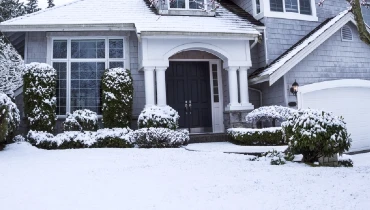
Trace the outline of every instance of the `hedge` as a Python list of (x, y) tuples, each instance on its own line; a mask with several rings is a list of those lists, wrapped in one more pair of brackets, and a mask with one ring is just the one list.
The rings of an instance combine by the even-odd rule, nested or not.
[(104, 73), (102, 80), (102, 101), (103, 121), (105, 128), (124, 128), (130, 126), (132, 117), (133, 95), (133, 82), (130, 71), (122, 68), (115, 68), (111, 69), (107, 69)]
[(56, 113), (56, 83), (57, 77), (55, 69), (47, 64), (39, 63), (32, 63), (27, 65), (23, 78), (24, 82), (23, 90), (24, 96), (25, 112), (30, 130), (53, 132), (57, 118)]
[(258, 146), (280, 145), (284, 145), (283, 135), (282, 130), (282, 128), (278, 127), (275, 127), (271, 128), (258, 129), (240, 128), (232, 128), (227, 130), (228, 135), (231, 141), (234, 143), (242, 145)]

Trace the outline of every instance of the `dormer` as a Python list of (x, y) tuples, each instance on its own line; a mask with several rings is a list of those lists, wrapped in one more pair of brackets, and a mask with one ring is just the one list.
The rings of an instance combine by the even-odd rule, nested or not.
[(149, 0), (152, 4), (157, 10), (159, 14), (163, 15), (186, 16), (215, 16), (215, 10), (217, 6), (215, 1), (213, 0)]
[(319, 21), (316, 12), (316, 7), (315, 0), (251, 0), (253, 7), (253, 16), (258, 20), (259, 20), (265, 17), (269, 17), (287, 19), (299, 20), (312, 21)]

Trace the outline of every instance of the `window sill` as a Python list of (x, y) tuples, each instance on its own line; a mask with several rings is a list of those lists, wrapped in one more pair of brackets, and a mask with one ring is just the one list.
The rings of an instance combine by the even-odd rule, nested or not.
[(158, 11), (160, 15), (177, 16), (200, 16), (211, 17), (215, 16), (216, 13), (213, 11), (196, 10), (176, 9), (171, 9), (167, 10), (158, 10)]
[(310, 21), (318, 21), (318, 17), (317, 16), (309, 15), (305, 15), (296, 13), (286, 12), (273, 12), (269, 11), (271, 12), (259, 13), (261, 14), (255, 14), (254, 17), (258, 20), (259, 20), (265, 17), (269, 17), (287, 19), (297, 20)]

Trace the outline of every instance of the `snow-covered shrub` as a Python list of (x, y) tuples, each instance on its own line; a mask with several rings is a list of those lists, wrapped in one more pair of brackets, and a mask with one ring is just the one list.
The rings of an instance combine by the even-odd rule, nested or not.
[(53, 132), (55, 124), (57, 118), (56, 113), (56, 79), (57, 77), (55, 69), (47, 64), (39, 63), (32, 63), (27, 65), (23, 79), (24, 79), (24, 92), (23, 90), (24, 96), (25, 112), (30, 130)]
[(189, 132), (186, 130), (177, 130), (179, 131), (169, 129), (167, 128), (145, 128), (134, 131), (131, 136), (136, 142), (137, 146), (141, 148), (176, 148), (181, 146), (187, 143), (189, 139)]
[(130, 132), (131, 134), (132, 130), (128, 128), (114, 128), (112, 129), (101, 129), (97, 131), (96, 136), (96, 141), (92, 146), (92, 147), (99, 148), (129, 148), (134, 146), (134, 140), (135, 139), (131, 138)]
[(13, 142), (25, 142), (25, 139), (22, 135), (18, 135), (13, 138)]
[(346, 151), (348, 151), (351, 145), (351, 141), (350, 136), (347, 131), (346, 124), (342, 117), (338, 117), (329, 112), (311, 109), (302, 109), (290, 117), (287, 121), (282, 124), (284, 134), (290, 150), (296, 154), (303, 154), (303, 161), (312, 163), (318, 161), (318, 158), (323, 157), (330, 157), (338, 153), (341, 154)]
[(264, 154), (263, 156), (269, 159), (270, 159), (270, 164), (273, 165), (283, 165), (287, 162), (284, 159), (284, 153), (276, 151), (277, 150), (273, 150), (272, 152), (270, 151)]
[(22, 57), (18, 53), (11, 44), (4, 42), (4, 37), (0, 35), (0, 93), (4, 93), (10, 97), (14, 97), (14, 92), (17, 88), (21, 87), (23, 82), (22, 77), (23, 72), (25, 67)]
[(231, 128), (227, 130), (227, 132), (232, 142), (242, 145), (280, 145), (284, 144), (282, 131), (281, 127), (275, 127), (271, 128), (256, 129), (242, 128)]
[(341, 167), (353, 167), (353, 162), (349, 155), (344, 155), (344, 154), (341, 156), (339, 156), (338, 161), (338, 166)]
[(98, 117), (96, 113), (92, 111), (85, 109), (83, 110), (77, 110), (72, 113), (73, 114), (67, 113), (67, 117), (64, 123), (63, 122), (63, 127), (64, 131), (96, 131), (98, 128)]
[(20, 116), (19, 111), (16, 105), (6, 94), (2, 93), (0, 93), (0, 143), (4, 143), (9, 142), (13, 139), (15, 131), (17, 130), (20, 123)]
[(178, 114), (178, 112), (169, 106), (159, 107), (161, 106), (153, 106), (144, 109), (139, 116), (138, 121), (138, 127), (141, 128), (152, 128), (150, 127), (159, 128), (166, 128), (173, 129), (173, 130), (178, 128), (178, 121), (180, 117)]
[(124, 128), (130, 126), (132, 115), (133, 93), (133, 82), (130, 71), (122, 68), (115, 68), (111, 69), (107, 69), (104, 74), (102, 80), (102, 99), (103, 123), (106, 128)]
[(297, 110), (286, 107), (280, 106), (265, 106), (254, 110), (246, 115), (246, 122), (248, 123), (252, 123), (252, 124), (260, 122), (272, 122), (274, 127), (275, 127), (276, 122), (282, 122), (287, 120), (292, 114), (296, 112), (296, 111)]
[(54, 137), (54, 135), (50, 133), (42, 131), (34, 131), (30, 130), (27, 135), (27, 141), (33, 145), (39, 148), (46, 149), (57, 149), (58, 147), (58, 146), (57, 142), (52, 141)]

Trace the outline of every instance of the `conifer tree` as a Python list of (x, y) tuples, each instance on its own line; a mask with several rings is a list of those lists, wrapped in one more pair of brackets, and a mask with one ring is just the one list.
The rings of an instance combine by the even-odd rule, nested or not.
[(51, 8), (55, 6), (54, 2), (53, 4), (54, 0), (48, 0), (48, 7), (46, 8)]
[(28, 14), (36, 12), (40, 10), (41, 10), (38, 6), (38, 0), (28, 0), (28, 3), (26, 5), (26, 10)]
[(26, 14), (26, 11), (25, 6), (23, 2), (19, 2), (19, 0), (0, 0), (0, 22), (1, 22)]

